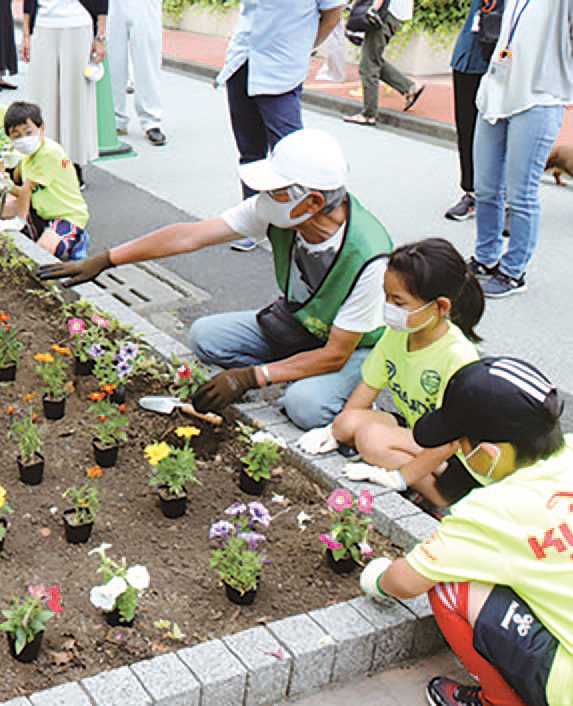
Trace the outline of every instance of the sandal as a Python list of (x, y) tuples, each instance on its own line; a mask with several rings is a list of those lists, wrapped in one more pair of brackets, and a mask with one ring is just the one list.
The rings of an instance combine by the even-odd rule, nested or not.
[(367, 126), (376, 126), (376, 119), (367, 117), (362, 114), (363, 113), (359, 113), (351, 116), (343, 116), (343, 120), (346, 122)]
[(409, 110), (414, 104), (418, 99), (424, 90), (426, 85), (422, 85), (417, 89), (412, 92), (408, 92), (405, 97), (405, 104), (403, 110), (404, 113)]

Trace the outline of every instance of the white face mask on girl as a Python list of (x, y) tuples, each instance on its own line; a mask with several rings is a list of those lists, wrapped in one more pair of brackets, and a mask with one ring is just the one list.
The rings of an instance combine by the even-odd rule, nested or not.
[(408, 327), (408, 316), (418, 313), (429, 307), (433, 302), (432, 300), (425, 305), (413, 311), (409, 311), (384, 300), (383, 311), (384, 322), (393, 330), (399, 332), (406, 332), (413, 333), (419, 331), (436, 318), (434, 314), (423, 323), (415, 327)]
[[(496, 446), (497, 452), (496, 456), (493, 460), (487, 473), (485, 476), (485, 479), (490, 479), (497, 464), (501, 455), (501, 449)], [(481, 442), (467, 455), (464, 454), (464, 459), (467, 463), (470, 458), (481, 448)]]
[(268, 222), (280, 228), (292, 228), (300, 223), (309, 219), (310, 215), (306, 213), (296, 218), (291, 218), (290, 214), (294, 208), (307, 198), (309, 194), (305, 192), (302, 196), (284, 203), (275, 201), (268, 192), (262, 192), (256, 197), (255, 210), (257, 215), (260, 219)]
[(41, 145), (42, 139), (42, 135), (38, 133), (39, 134), (27, 136), (20, 138), (13, 139), (12, 142), (14, 149), (23, 154), (29, 155), (35, 153)]

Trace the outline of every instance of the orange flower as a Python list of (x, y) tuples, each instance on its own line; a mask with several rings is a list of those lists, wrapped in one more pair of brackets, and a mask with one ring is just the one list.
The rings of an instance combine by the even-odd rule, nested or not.
[(104, 399), (105, 397), (105, 393), (103, 392), (93, 392), (88, 395), (88, 398), (94, 401), (100, 401)]
[(11, 415), (15, 413), (15, 406), (11, 405), (5, 408), (5, 413), (6, 413)]
[(92, 467), (88, 467), (86, 470), (87, 476), (90, 478), (98, 478), (102, 476), (102, 471), (99, 465), (96, 465)]
[(98, 419), (100, 422), (105, 422), (107, 418), (107, 415), (100, 415), (99, 414)]
[(59, 354), (73, 355), (69, 347), (63, 347), (57, 344), (54, 344), (50, 347), (54, 350)]
[(11, 325), (8, 323), (6, 323), (5, 326), (5, 330), (6, 332), (10, 332), (11, 330)]
[(10, 314), (6, 312), (2, 311), (0, 311), (0, 322), (4, 322), (8, 320), (10, 318)]
[(126, 409), (126, 407), (125, 403), (121, 403), (118, 408), (119, 410), (122, 414), (125, 413)]
[(108, 394), (112, 394), (115, 388), (115, 386), (111, 384), (105, 384), (100, 387), (101, 390)]
[(34, 355), (34, 359), (40, 362), (46, 363), (50, 363), (54, 362), (54, 360), (53, 356), (49, 353), (38, 353)]
[(22, 399), (23, 399), (24, 402), (30, 401), (35, 395), (36, 393), (35, 391), (31, 391), (33, 392), (24, 395)]
[(36, 413), (32, 413), (31, 417), (32, 423), (36, 423), (38, 418)]

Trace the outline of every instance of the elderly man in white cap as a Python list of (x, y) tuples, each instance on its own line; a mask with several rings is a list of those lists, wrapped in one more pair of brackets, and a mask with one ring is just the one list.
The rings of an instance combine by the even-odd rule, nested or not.
[(169, 256), (231, 241), (238, 236), (267, 236), (271, 242), (276, 276), (282, 297), (260, 311), (233, 312), (200, 318), (191, 325), (190, 343), (200, 360), (226, 368), (199, 389), (193, 400), (198, 411), (218, 410), (239, 399), (246, 390), (284, 382), (290, 383), (283, 400), (287, 416), (303, 430), (328, 424), (340, 410), (359, 380), (361, 364), (382, 333), (382, 287), (386, 258), (392, 249), (391, 239), (382, 224), (346, 191), (347, 163), (336, 141), (324, 131), (304, 128), (281, 139), (268, 158), (240, 166), (240, 178), (260, 193), (213, 218), (194, 223), (180, 223), (168, 226), (78, 263), (67, 263), (39, 268), (42, 279), (71, 277), (65, 287), (90, 280), (109, 267)]

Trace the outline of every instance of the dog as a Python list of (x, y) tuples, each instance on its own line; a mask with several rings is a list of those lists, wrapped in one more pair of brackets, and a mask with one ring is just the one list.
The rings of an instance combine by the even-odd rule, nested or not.
[(573, 178), (573, 146), (567, 145), (557, 145), (552, 148), (544, 171), (552, 171), (557, 185), (565, 185), (561, 179), (561, 174), (566, 174)]

